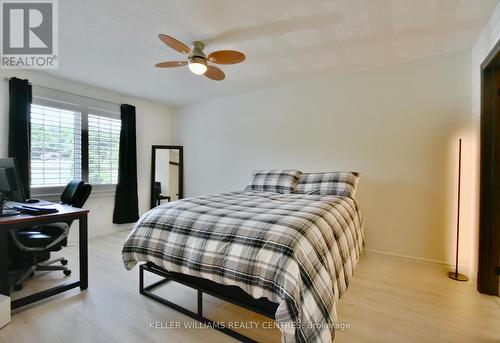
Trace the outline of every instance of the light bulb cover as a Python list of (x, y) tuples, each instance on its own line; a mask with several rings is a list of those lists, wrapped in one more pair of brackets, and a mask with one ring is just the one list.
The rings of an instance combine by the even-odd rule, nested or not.
[(197, 57), (191, 57), (189, 61), (188, 67), (191, 72), (197, 75), (201, 75), (205, 73), (207, 71), (207, 67), (205, 59)]

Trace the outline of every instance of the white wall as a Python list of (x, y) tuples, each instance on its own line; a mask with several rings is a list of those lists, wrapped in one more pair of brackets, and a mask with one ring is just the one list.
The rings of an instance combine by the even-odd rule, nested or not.
[[(0, 157), (7, 157), (8, 127), (8, 82), (3, 78), (15, 76), (28, 79), (34, 84), (74, 93), (116, 103), (126, 103), (136, 106), (138, 171), (138, 192), (140, 213), (147, 211), (150, 205), (150, 188), (151, 144), (169, 144), (170, 110), (166, 106), (141, 99), (125, 95), (51, 76), (51, 74), (29, 71), (0, 70)], [(114, 206), (114, 199), (113, 195), (101, 196), (92, 195), (85, 207), (90, 209), (89, 222), (89, 235), (94, 236), (111, 232), (121, 229), (128, 229), (130, 224), (120, 225), (112, 224), (112, 217)]]
[(480, 164), (480, 135), (481, 103), (481, 80), (480, 65), (492, 50), (495, 45), (500, 39), (500, 2), (496, 7), (474, 45), (472, 49), (472, 87), (471, 91), (472, 97), (472, 122), (469, 128), (468, 133), (472, 142), (467, 152), (467, 157), (470, 161), (470, 171), (465, 182), (469, 185), (466, 191), (464, 201), (467, 205), (466, 210), (467, 221), (464, 226), (470, 238), (464, 242), (465, 248), (471, 252), (470, 261), (470, 268), (474, 276), (477, 272), (477, 259), (479, 228), (479, 186)]
[(177, 109), (172, 117), (172, 136), (185, 147), (185, 183), (187, 196), (233, 190), (243, 189), (252, 170), (262, 168), (296, 168), (306, 171), (356, 170), (362, 173), (358, 194), (366, 219), (366, 241), (368, 249), (440, 261), (452, 261), (454, 249), (453, 233), (455, 221), (456, 143), (457, 133), (469, 124), (471, 91), (470, 50), (381, 69), (340, 76), (325, 75), (314, 79), (301, 79), (291, 83), (250, 93), (218, 99)]

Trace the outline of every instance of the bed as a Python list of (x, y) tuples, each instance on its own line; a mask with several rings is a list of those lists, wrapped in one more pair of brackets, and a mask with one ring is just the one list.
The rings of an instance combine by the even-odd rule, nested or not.
[(334, 339), (336, 316), (336, 303), (346, 290), (364, 245), (363, 221), (357, 201), (351, 197), (330, 195), (282, 194), (272, 192), (238, 191), (183, 199), (154, 208), (141, 217), (125, 242), (122, 253), (125, 268), (131, 269), (139, 262), (148, 262), (140, 267), (165, 271), (164, 277), (177, 275), (183, 283), (188, 278), (226, 287), (236, 288), (257, 301), (264, 301), (268, 312), (271, 307), (284, 342), (330, 342)]

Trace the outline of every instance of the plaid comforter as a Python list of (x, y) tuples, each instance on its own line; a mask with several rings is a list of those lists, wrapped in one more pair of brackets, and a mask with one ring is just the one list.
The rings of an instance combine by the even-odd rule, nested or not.
[(204, 278), (223, 284), (238, 286), (255, 298), (265, 297), (279, 305), (276, 315), (276, 321), (285, 342), (329, 342), (333, 341), (336, 316), (336, 302), (346, 290), (364, 243), (363, 221), (356, 201), (348, 197), (242, 191), (183, 199), (154, 208), (142, 216), (125, 242), (122, 253), (125, 266), (129, 270), (139, 261), (150, 261), (167, 270)]

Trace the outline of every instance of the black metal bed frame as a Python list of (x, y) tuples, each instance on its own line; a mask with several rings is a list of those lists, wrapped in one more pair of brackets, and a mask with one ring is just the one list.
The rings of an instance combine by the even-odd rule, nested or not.
[[(202, 278), (167, 271), (151, 262), (147, 262), (140, 265), (139, 272), (139, 282), (140, 294), (144, 295), (158, 302), (186, 315), (230, 336), (242, 342), (258, 342), (250, 338), (217, 323), (203, 316), (203, 293), (207, 294), (275, 320), (274, 319), (278, 304), (271, 302), (265, 298), (255, 299), (245, 292), (240, 288), (236, 286), (227, 286)], [(197, 290), (197, 312), (191, 311), (181, 306), (171, 302), (153, 293), (152, 290), (170, 281), (176, 282)], [(146, 271), (162, 277), (163, 279), (144, 287), (144, 272)]]

